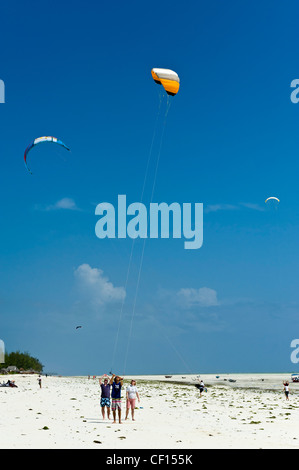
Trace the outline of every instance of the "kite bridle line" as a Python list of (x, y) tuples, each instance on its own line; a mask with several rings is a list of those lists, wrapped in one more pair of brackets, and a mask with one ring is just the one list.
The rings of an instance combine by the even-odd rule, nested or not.
[[(152, 155), (153, 146), (155, 139), (159, 117), (160, 115), (162, 102), (164, 95), (160, 90), (159, 95), (159, 104), (154, 127), (151, 143), (148, 156), (145, 174), (143, 184), (140, 201), (142, 203), (144, 195), (145, 190), (146, 182), (148, 175), (149, 168)], [(112, 357), (112, 366), (110, 370), (113, 370), (117, 346), (119, 337), (121, 322), (122, 322), (123, 312), (125, 301), (125, 295), (124, 297), (121, 306), (119, 318), (117, 331), (115, 340), (114, 345)], [(127, 290), (128, 282), (132, 263), (134, 247), (136, 238), (134, 238), (132, 242), (129, 260), (128, 266), (125, 283), (125, 293)], [(130, 330), (131, 333), (131, 327)]]
[[(139, 288), (143, 263), (146, 242), (146, 238), (144, 238), (141, 257), (140, 260), (138, 275), (135, 293), (133, 306), (130, 325), (129, 333), (124, 363), (124, 370), (123, 375), (125, 375), (128, 356), (130, 342), (131, 340), (133, 326), (133, 322), (135, 315), (136, 306)], [(168, 113), (170, 106), (171, 101), (169, 95), (167, 95), (167, 101), (162, 130), (160, 140), (159, 148), (157, 157), (155, 170), (154, 179), (152, 187), (151, 198), (150, 203), (152, 203), (154, 194), (158, 169), (162, 147), (167, 118)]]

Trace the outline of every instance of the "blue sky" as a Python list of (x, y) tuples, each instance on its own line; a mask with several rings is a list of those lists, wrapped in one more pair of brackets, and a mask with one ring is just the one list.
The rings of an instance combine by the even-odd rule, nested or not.
[[(28, 351), (42, 361), (46, 371), (72, 375), (107, 373), (111, 370), (128, 374), (252, 372), (297, 371), (290, 359), (290, 343), (298, 334), (298, 182), (299, 106), (290, 101), (290, 82), (298, 76), (296, 2), (213, 1), (207, 2), (152, 2), (146, 5), (139, 2), (82, 2), (50, 1), (25, 3), (18, 1), (1, 6), (0, 78), (5, 82), (5, 104), (0, 104), (1, 203), (0, 336), (8, 350)], [(204, 245), (198, 250), (184, 250), (182, 240), (146, 240), (135, 310), (134, 305), (143, 241), (136, 240), (127, 282), (132, 240), (100, 240), (95, 235), (95, 205), (105, 201), (116, 205), (118, 194), (126, 194), (130, 203), (140, 201), (159, 103), (160, 88), (153, 82), (150, 71), (154, 67), (170, 68), (179, 74), (181, 82), (179, 93), (172, 98), (163, 139), (153, 202), (202, 202), (204, 206)], [(34, 148), (29, 157), (33, 176), (26, 171), (23, 161), (24, 150), (33, 139), (44, 135), (55, 135), (71, 147), (71, 153), (47, 143)], [(144, 195), (144, 203), (149, 204), (163, 123), (159, 117)], [(274, 211), (263, 203), (268, 196), (278, 196), (282, 202)]]

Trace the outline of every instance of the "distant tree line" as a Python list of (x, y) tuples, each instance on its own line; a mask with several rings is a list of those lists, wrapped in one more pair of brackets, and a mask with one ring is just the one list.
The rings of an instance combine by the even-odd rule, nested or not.
[(41, 363), (37, 358), (33, 357), (27, 352), (22, 353), (19, 351), (15, 351), (17, 352), (5, 353), (5, 363), (1, 365), (1, 367), (6, 368), (10, 366), (16, 366), (18, 369), (29, 370), (31, 369), (36, 371), (37, 372), (42, 372), (44, 366)]

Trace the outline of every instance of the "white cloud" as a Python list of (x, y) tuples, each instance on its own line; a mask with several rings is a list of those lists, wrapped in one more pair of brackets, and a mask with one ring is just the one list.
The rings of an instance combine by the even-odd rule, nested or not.
[(231, 204), (222, 203), (216, 204), (208, 204), (204, 209), (205, 213), (217, 212), (222, 211), (232, 211), (239, 210), (243, 208), (244, 208), (257, 211), (261, 211), (261, 212), (265, 210), (265, 208), (260, 205), (256, 203), (251, 203), (241, 202), (243, 203)]
[(64, 198), (56, 202), (56, 204), (52, 207), (55, 209), (61, 209), (74, 210), (78, 210), (78, 208), (74, 200), (70, 198)]
[(35, 208), (37, 210), (47, 211), (64, 210), (69, 210), (76, 211), (80, 210), (73, 199), (71, 198), (66, 197), (59, 200), (54, 204), (53, 204), (46, 206), (36, 205)]
[(239, 205), (241, 205), (249, 209), (259, 211), (265, 211), (265, 208), (259, 205), (260, 204), (252, 203), (242, 203)]
[(205, 287), (196, 289), (192, 288), (183, 288), (178, 291), (176, 295), (180, 306), (186, 308), (190, 308), (198, 306), (201, 307), (207, 307), (218, 306), (219, 304), (217, 297), (217, 292), (213, 289)]
[(60, 209), (67, 210), (79, 210), (74, 200), (66, 197), (67, 198), (63, 198), (55, 203), (54, 205), (50, 205), (46, 207), (46, 210), (62, 210)]
[(88, 264), (81, 264), (75, 271), (75, 276), (82, 290), (86, 292), (90, 301), (98, 306), (103, 306), (107, 304), (119, 302), (123, 300), (126, 295), (126, 290), (122, 287), (114, 287), (112, 283), (104, 275), (102, 270), (97, 268), (93, 268)]
[(223, 204), (210, 204), (205, 207), (205, 212), (207, 213), (211, 212), (215, 212), (227, 210), (237, 210), (240, 208), (236, 205), (229, 204), (225, 204), (221, 203)]

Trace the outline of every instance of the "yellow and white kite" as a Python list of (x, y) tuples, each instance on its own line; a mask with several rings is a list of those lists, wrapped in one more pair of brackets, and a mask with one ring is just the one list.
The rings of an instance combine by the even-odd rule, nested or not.
[(172, 96), (176, 95), (179, 90), (180, 84), (180, 80), (178, 74), (172, 70), (160, 68), (153, 68), (151, 71), (152, 76), (154, 80), (157, 84), (163, 85), (163, 86), (166, 91), (168, 95), (172, 95)]

